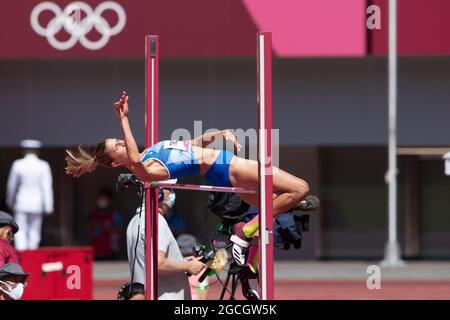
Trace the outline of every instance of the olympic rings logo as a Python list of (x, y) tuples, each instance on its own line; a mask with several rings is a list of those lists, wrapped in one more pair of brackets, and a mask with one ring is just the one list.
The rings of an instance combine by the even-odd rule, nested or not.
[[(69, 4), (62, 10), (54, 3), (46, 1), (39, 4), (32, 10), (30, 17), (30, 22), (33, 29), (37, 34), (46, 37), (50, 45), (58, 50), (67, 50), (73, 47), (79, 41), (82, 46), (90, 50), (98, 50), (104, 47), (108, 42), (111, 36), (115, 35), (122, 31), (126, 23), (126, 15), (122, 5), (112, 1), (107, 1), (100, 4), (94, 10), (87, 4), (80, 1), (76, 1)], [(118, 20), (115, 26), (111, 27), (106, 19), (102, 17), (103, 12), (107, 10), (113, 10), (118, 17)], [(46, 27), (41, 26), (39, 22), (39, 17), (41, 13), (48, 10), (52, 12), (55, 16), (49, 21)], [(56, 39), (56, 34), (63, 29), (71, 36), (67, 41), (61, 41)], [(102, 36), (96, 41), (91, 41), (86, 36), (94, 29)], [(84, 12), (86, 16), (81, 19), (81, 12)]]

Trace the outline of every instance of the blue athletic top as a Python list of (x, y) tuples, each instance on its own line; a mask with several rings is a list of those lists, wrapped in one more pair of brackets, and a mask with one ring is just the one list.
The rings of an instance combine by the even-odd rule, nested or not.
[(141, 161), (143, 164), (150, 159), (154, 159), (164, 166), (169, 174), (169, 179), (179, 178), (185, 176), (195, 175), (200, 173), (200, 166), (192, 149), (191, 143), (186, 141), (168, 140), (164, 140), (144, 150)]
[[(163, 165), (169, 174), (169, 179), (179, 178), (185, 176), (195, 175), (200, 173), (200, 166), (192, 149), (191, 142), (172, 140), (164, 140), (144, 150), (141, 162), (143, 164), (150, 159), (154, 159)], [(229, 171), (230, 164), (235, 154), (222, 150), (208, 171), (204, 176), (212, 185), (217, 186), (233, 187), (233, 186), (230, 180)]]

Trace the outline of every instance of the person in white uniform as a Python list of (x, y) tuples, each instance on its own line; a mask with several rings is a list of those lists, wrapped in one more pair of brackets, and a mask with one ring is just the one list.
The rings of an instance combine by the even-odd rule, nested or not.
[(445, 166), (444, 168), (444, 172), (446, 176), (450, 176), (450, 152), (448, 152), (443, 155), (443, 157)]
[(52, 175), (50, 165), (45, 161), (38, 157), (38, 151), (42, 145), (41, 141), (33, 140), (23, 140), (20, 145), (24, 150), (24, 157), (15, 161), (12, 166), (8, 177), (6, 203), (13, 211), (15, 216), (15, 220), (19, 226), (19, 230), (15, 237), (15, 245), (17, 250), (35, 249), (39, 247), (41, 236), (42, 223), (44, 214), (50, 215), (53, 211), (54, 200), (53, 196)]

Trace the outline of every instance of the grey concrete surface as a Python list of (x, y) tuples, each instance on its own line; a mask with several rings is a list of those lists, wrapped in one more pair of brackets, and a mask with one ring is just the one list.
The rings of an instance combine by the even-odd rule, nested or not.
[[(380, 261), (311, 261), (291, 262), (281, 261), (275, 263), (275, 279), (280, 280), (346, 280), (366, 279), (369, 275), (367, 268), (372, 265), (380, 265)], [(382, 279), (389, 280), (450, 280), (450, 261), (406, 261), (405, 266), (396, 268), (388, 268), (380, 267), (381, 275)], [(124, 261), (115, 262), (105, 261), (94, 263), (94, 280), (125, 280), (130, 278), (128, 263)]]

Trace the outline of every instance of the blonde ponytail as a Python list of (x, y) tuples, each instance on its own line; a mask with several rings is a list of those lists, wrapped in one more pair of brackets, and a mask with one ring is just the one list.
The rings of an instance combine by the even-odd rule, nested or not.
[(77, 146), (79, 147), (75, 150), (66, 150), (66, 163), (67, 161), (66, 173), (75, 177), (79, 177), (84, 174), (91, 172), (95, 170), (98, 164), (94, 156), (87, 152), (88, 151), (83, 150), (81, 146)]
[(67, 162), (66, 173), (75, 177), (78, 177), (86, 173), (94, 171), (98, 165), (108, 168), (112, 167), (113, 160), (106, 151), (106, 140), (103, 140), (97, 144), (94, 155), (93, 155), (86, 151), (80, 146), (75, 150), (66, 150), (66, 160)]

